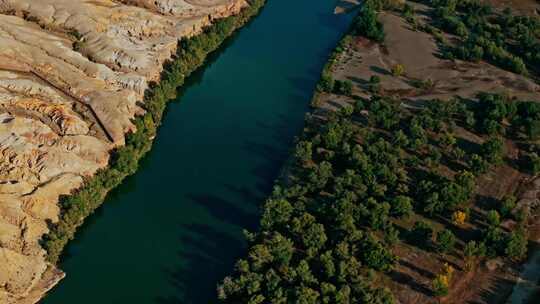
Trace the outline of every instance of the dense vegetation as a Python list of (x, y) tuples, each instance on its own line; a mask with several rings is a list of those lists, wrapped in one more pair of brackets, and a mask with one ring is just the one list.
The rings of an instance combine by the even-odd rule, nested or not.
[(98, 172), (92, 177), (86, 180), (84, 186), (71, 195), (61, 198), (61, 215), (59, 223), (51, 224), (50, 233), (43, 238), (43, 245), (47, 252), (49, 261), (56, 263), (64, 247), (73, 237), (77, 228), (82, 224), (84, 219), (101, 205), (108, 191), (119, 185), (125, 177), (132, 174), (137, 170), (138, 162), (150, 149), (167, 102), (175, 97), (177, 88), (183, 84), (186, 77), (203, 64), (207, 55), (218, 48), (224, 40), (240, 27), (250, 20), (264, 5), (265, 0), (249, 0), (250, 6), (244, 9), (240, 14), (218, 20), (211, 26), (205, 29), (202, 34), (179, 42), (177, 54), (165, 67), (160, 83), (153, 86), (146, 93), (144, 104), (147, 113), (135, 118), (134, 122), (137, 128), (136, 132), (127, 135), (125, 146), (118, 148), (112, 153), (109, 167)]
[[(333, 303), (395, 303), (389, 290), (381, 287), (379, 277), (395, 268), (398, 258), (393, 250), (400, 242), (442, 255), (453, 255), (462, 259), (463, 271), (472, 271), (481, 259), (500, 256), (521, 261), (527, 250), (527, 214), (516, 208), (516, 198), (510, 194), (488, 207), (478, 207), (477, 195), (479, 178), (503, 165), (516, 167), (523, 172), (540, 173), (540, 148), (532, 142), (540, 136), (540, 106), (534, 102), (516, 100), (505, 95), (482, 93), (472, 100), (456, 98), (449, 101), (433, 100), (425, 102), (422, 108), (402, 106), (407, 101), (380, 95), (380, 79), (373, 76), (369, 83), (374, 96), (368, 100), (353, 96), (349, 83), (332, 79), (332, 66), (354, 35), (362, 35), (376, 41), (384, 39), (384, 29), (377, 19), (377, 11), (388, 1), (369, 1), (359, 12), (360, 16), (332, 55), (322, 74), (317, 91), (350, 96), (356, 100), (355, 106), (346, 106), (337, 112), (308, 116), (305, 129), (294, 150), (287, 168), (287, 175), (277, 182), (273, 192), (263, 207), (259, 232), (245, 232), (248, 243), (247, 256), (237, 262), (234, 273), (218, 285), (218, 296), (223, 303), (297, 303), (308, 304)], [(438, 297), (448, 294), (455, 268), (445, 263), (442, 271), (433, 278), (431, 296)], [(452, 13), (438, 12), (439, 16), (466, 18), (465, 7), (476, 1), (454, 1)], [(522, 157), (516, 164), (508, 159), (508, 147), (516, 143), (522, 148)], [(474, 233), (458, 236), (452, 231), (468, 223)], [(519, 54), (507, 39), (503, 44), (507, 55)], [(513, 229), (501, 228), (501, 221), (511, 219), (517, 223)], [(441, 9), (453, 1), (431, 1)], [(409, 228), (404, 228), (403, 223), (411, 220), (415, 223)], [(471, 219), (473, 208), (476, 217), (474, 226)], [(526, 63), (533, 65), (532, 59), (527, 56)], [(470, 140), (468, 135), (481, 140)]]
[[(500, 113), (493, 110), (485, 111), (488, 103), (503, 108), (527, 108), (534, 103), (513, 101), (499, 95), (481, 94), (478, 99), (467, 104), (457, 100), (446, 102), (433, 100), (427, 108), (419, 111), (405, 110), (399, 106), (399, 101), (379, 96), (367, 101), (358, 101), (355, 108), (346, 108), (325, 118), (310, 117), (303, 135), (294, 152), (294, 163), (290, 168), (291, 176), (276, 186), (271, 197), (265, 204), (259, 233), (247, 233), (250, 247), (247, 258), (238, 262), (235, 276), (227, 278), (219, 288), (220, 298), (229, 303), (391, 303), (393, 298), (386, 290), (372, 287), (373, 271), (389, 271), (397, 260), (390, 247), (400, 240), (408, 241), (425, 249), (446, 253), (454, 249), (457, 237), (447, 228), (436, 232), (429, 222), (419, 221), (404, 235), (399, 235), (394, 224), (396, 220), (416, 214), (424, 218), (446, 218), (457, 225), (465, 221), (473, 203), (477, 177), (503, 162), (505, 139), (502, 134), (518, 138), (529, 137), (525, 129), (520, 126), (522, 121), (540, 121), (528, 111), (514, 111), (510, 126), (500, 125), (499, 133), (487, 135), (484, 144), (458, 144), (457, 129), (462, 128), (480, 135), (487, 133), (484, 125), (486, 120), (509, 119), (509, 112), (503, 111), (505, 118), (497, 117)], [(486, 211), (485, 217), (486, 225), (479, 239), (468, 240), (465, 255), (472, 259), (484, 257), (505, 256), (518, 259), (523, 258), (526, 252), (527, 239), (525, 228), (521, 225), (510, 233), (500, 228), (501, 216), (512, 217), (523, 223), (525, 215), (512, 213), (516, 200), (509, 197), (500, 203), (500, 209)], [(443, 168), (462, 168), (453, 174), (444, 173)], [(364, 110), (369, 112), (368, 118), (360, 112)]]
[(509, 8), (500, 13), (490, 6), (477, 0), (431, 0), (430, 3), (434, 8), (433, 16), (437, 27), (458, 37), (461, 42), (454, 44), (448, 44), (444, 53), (445, 57), (474, 61), (485, 60), (504, 69), (520, 74), (527, 74), (531, 72), (538, 73), (540, 68), (540, 19), (536, 17), (522, 16), (514, 16)]

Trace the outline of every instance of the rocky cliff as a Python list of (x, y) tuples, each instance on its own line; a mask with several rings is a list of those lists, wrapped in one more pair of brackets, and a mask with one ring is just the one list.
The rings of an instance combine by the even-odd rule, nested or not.
[(0, 303), (34, 303), (63, 277), (63, 273), (45, 261), (45, 252), (38, 242), (48, 230), (48, 224), (59, 220), (60, 209), (57, 203), (60, 195), (68, 194), (82, 184), (84, 178), (107, 166), (110, 150), (124, 143), (124, 135), (135, 128), (132, 122), (134, 116), (143, 112), (139, 105), (149, 82), (159, 80), (163, 62), (172, 56), (179, 38), (197, 34), (214, 19), (237, 13), (249, 3), (243, 0), (0, 0)]

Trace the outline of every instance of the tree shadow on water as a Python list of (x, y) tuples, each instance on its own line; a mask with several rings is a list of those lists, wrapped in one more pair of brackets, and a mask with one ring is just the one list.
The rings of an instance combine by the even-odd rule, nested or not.
[(203, 207), (214, 217), (219, 220), (232, 225), (250, 229), (256, 227), (257, 219), (257, 213), (247, 211), (239, 206), (241, 202), (234, 203), (218, 196), (205, 194), (187, 194), (187, 197), (196, 204)]
[(161, 304), (197, 304), (214, 303), (217, 301), (216, 290), (217, 284), (226, 276), (232, 272), (232, 266), (235, 260), (240, 257), (245, 250), (246, 244), (224, 232), (212, 225), (191, 224), (181, 226), (182, 233), (180, 239), (182, 246), (178, 254), (182, 264), (172, 268), (164, 270), (169, 278), (171, 284), (177, 290), (176, 295), (165, 297), (158, 297), (154, 303)]

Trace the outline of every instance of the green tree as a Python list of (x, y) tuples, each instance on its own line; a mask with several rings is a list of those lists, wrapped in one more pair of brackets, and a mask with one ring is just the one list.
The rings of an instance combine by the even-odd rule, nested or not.
[(451, 251), (454, 247), (456, 242), (456, 238), (454, 234), (449, 230), (447, 229), (443, 229), (437, 233), (436, 240), (436, 244), (438, 251), (442, 252), (443, 253), (447, 253)]
[(300, 141), (297, 145), (295, 151), (295, 155), (300, 161), (304, 163), (308, 162), (312, 160), (312, 155), (313, 147), (312, 142), (308, 141)]
[(317, 89), (322, 92), (330, 93), (334, 91), (334, 84), (335, 82), (331, 75), (327, 74), (323, 74), (317, 86)]
[(526, 257), (527, 251), (528, 240), (526, 230), (519, 228), (509, 234), (507, 238), (506, 244), (505, 253), (508, 257), (518, 260), (520, 260)]
[(337, 94), (348, 96), (351, 96), (352, 94), (353, 85), (351, 81), (349, 80), (342, 81), (340, 80), (336, 80), (334, 84), (334, 88), (333, 92)]
[(383, 25), (377, 18), (377, 14), (373, 5), (369, 3), (365, 3), (362, 7), (360, 13), (356, 19), (354, 23), (356, 34), (364, 36), (377, 42), (382, 42), (385, 37)]
[(489, 225), (493, 227), (496, 227), (500, 225), (500, 217), (499, 213), (495, 210), (490, 210), (487, 214), (486, 218)]
[(488, 168), (488, 164), (482, 157), (477, 154), (473, 154), (469, 159), (468, 163), (473, 173), (477, 175), (482, 174), (486, 172)]
[(269, 230), (273, 228), (277, 225), (282, 225), (288, 222), (291, 216), (293, 209), (292, 205), (288, 201), (284, 199), (269, 199), (265, 204), (264, 210), (261, 221), (261, 226), (265, 229)]
[(318, 299), (320, 295), (318, 292), (310, 288), (305, 286), (300, 286), (302, 287), (297, 287), (295, 291), (295, 301), (292, 303), (299, 304), (317, 304)]
[(515, 208), (516, 204), (516, 197), (509, 195), (510, 196), (506, 196), (501, 200), (499, 210), (500, 214), (503, 218), (507, 218), (511, 216), (512, 210)]
[(498, 165), (502, 163), (502, 158), (504, 150), (504, 141), (499, 137), (492, 137), (482, 144), (482, 156), (488, 161), (493, 164)]
[(401, 217), (405, 216), (405, 217), (409, 216), (413, 213), (413, 209), (412, 200), (409, 196), (399, 195), (397, 196), (391, 200), (391, 215)]

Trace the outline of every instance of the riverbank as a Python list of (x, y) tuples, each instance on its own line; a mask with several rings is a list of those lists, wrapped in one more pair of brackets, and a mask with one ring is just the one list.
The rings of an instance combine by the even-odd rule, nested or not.
[(159, 82), (146, 91), (144, 104), (140, 105), (147, 111), (144, 115), (136, 117), (134, 121), (137, 131), (127, 135), (125, 145), (115, 150), (111, 155), (111, 159), (108, 168), (99, 171), (92, 177), (85, 180), (84, 185), (73, 194), (63, 197), (60, 202), (62, 210), (60, 221), (51, 226), (50, 233), (43, 237), (43, 246), (47, 251), (49, 261), (54, 264), (58, 262), (64, 248), (68, 242), (74, 238), (77, 228), (83, 224), (85, 218), (94, 212), (103, 202), (108, 192), (116, 187), (128, 176), (136, 172), (139, 160), (151, 149), (152, 143), (157, 133), (167, 102), (176, 96), (177, 88), (182, 86), (186, 78), (204, 64), (206, 56), (216, 50), (233, 33), (244, 25), (261, 10), (266, 0), (252, 0), (249, 7), (243, 9), (240, 14), (222, 19), (215, 20), (212, 26), (205, 28), (203, 33), (193, 37), (181, 40), (176, 54), (170, 62), (166, 63)]
[[(453, 303), (458, 302), (503, 303), (508, 295), (507, 280), (515, 278), (515, 269), (527, 252), (527, 229), (535, 214), (531, 212), (529, 221), (520, 214), (521, 203), (510, 213), (502, 207), (504, 201), (521, 195), (520, 189), (531, 177), (530, 167), (515, 165), (527, 151), (515, 147), (516, 142), (533, 146), (533, 142), (503, 131), (496, 135), (505, 138), (499, 151), (506, 161), (497, 162), (485, 154), (486, 142), (493, 141), (494, 133), (488, 133), (475, 123), (466, 125), (462, 118), (468, 115), (478, 120), (486, 118), (472, 104), (488, 103), (476, 94), (483, 90), (495, 91), (489, 87), (469, 84), (488, 78), (477, 79), (479, 72), (494, 78), (493, 83), (501, 83), (500, 78), (512, 79), (503, 84), (514, 100), (494, 94), (488, 98), (524, 105), (517, 98), (538, 97), (538, 92), (531, 80), (482, 62), (471, 63), (452, 60), (454, 67), (437, 56), (439, 46), (431, 35), (418, 30), (420, 22), (406, 21), (401, 12), (415, 10), (426, 20), (430, 8), (415, 4), (414, 8), (398, 7), (383, 13), (364, 13), (374, 18), (355, 21), (357, 28), (344, 37), (325, 67), (312, 103), (315, 109), (308, 117), (306, 126), (263, 210), (260, 231), (246, 235), (251, 246), (233, 274), (225, 279), (219, 289), (220, 298), (226, 303), (241, 303), (253, 301), (308, 299), (333, 302), (345, 297), (352, 302), (373, 291), (391, 302), (383, 290), (388, 287), (400, 303)], [(377, 18), (385, 32), (380, 43), (360, 37), (364, 30), (373, 35)], [(457, 72), (475, 74), (449, 86), (445, 77)], [(480, 170), (470, 159), (481, 159)], [(443, 143), (445, 136), (450, 136), (452, 144)], [(353, 275), (341, 268), (345, 263)], [(467, 104), (455, 95), (469, 99)], [(391, 252), (378, 248), (379, 243)], [(370, 272), (369, 278), (361, 275)]]
[[(432, 102), (445, 102), (459, 97), (474, 100), (481, 91), (497, 92), (501, 90), (517, 99), (539, 100), (538, 86), (529, 78), (504, 71), (486, 62), (478, 61), (473, 63), (456, 60), (447, 61), (434, 55), (443, 52), (438, 42), (454, 39), (443, 32), (437, 32), (438, 38), (420, 28), (434, 25), (432, 8), (422, 4), (409, 2), (409, 7), (380, 12), (378, 18), (384, 28), (385, 38), (381, 44), (353, 34), (342, 43), (339, 56), (323, 75), (323, 79), (350, 83), (350, 96), (341, 96), (335, 92), (324, 92), (315, 98), (313, 104), (321, 114), (337, 111), (348, 106), (355, 106), (355, 102), (362, 100), (364, 104), (378, 95), (399, 98), (405, 107), (429, 107)], [(449, 289), (449, 294), (441, 299), (443, 303), (473, 301), (481, 303), (506, 303), (514, 285), (521, 280), (519, 272), (525, 267), (536, 267), (529, 263), (525, 265), (511, 259), (505, 258), (506, 254), (498, 258), (491, 257), (480, 263), (474, 271), (461, 273)], [(406, 246), (399, 246), (396, 250), (399, 256), (406, 257), (384, 283), (390, 286), (400, 301), (431, 302), (434, 297), (429, 291), (437, 266), (443, 259), (459, 265), (459, 259), (443, 258)], [(531, 175), (529, 171), (506, 165), (506, 168), (499, 168), (497, 174), (489, 173), (485, 177), (481, 177), (478, 191), (482, 196), (494, 198), (485, 208), (496, 208), (506, 195), (520, 197), (522, 187), (531, 187)], [(485, 235), (486, 232), (472, 224), (461, 232), (465, 235)], [(526, 227), (534, 228), (538, 211), (532, 209)], [(507, 229), (515, 229), (519, 224), (507, 218), (503, 225)], [(488, 211), (477, 207), (482, 203), (481, 198), (470, 207), (479, 211), (477, 216)], [(404, 221), (399, 223), (409, 229), (413, 223)], [(418, 265), (420, 269), (410, 269), (407, 264)], [(506, 153), (517, 153), (510, 145)], [(534, 234), (530, 232), (529, 241), (535, 242)], [(538, 253), (533, 251), (528, 254), (534, 257)], [(494, 176), (505, 176), (505, 178), (494, 179)], [(406, 282), (403, 277), (417, 282)], [(403, 68), (402, 73), (398, 71), (397, 67)], [(533, 250), (538, 246), (529, 246)], [(429, 258), (435, 259), (431, 264)], [(503, 78), (510, 81), (502, 82)], [(435, 221), (436, 226), (441, 225)]]
[[(328, 54), (350, 22), (352, 15), (334, 15), (332, 2), (302, 0), (296, 1), (276, 0), (267, 2), (261, 14), (208, 59), (205, 66), (188, 79), (176, 100), (168, 105), (159, 134), (151, 150), (141, 163), (137, 172), (108, 195), (107, 202), (89, 218), (66, 248), (60, 266), (69, 275), (42, 302), (47, 304), (78, 303), (179, 303), (194, 304), (215, 302), (215, 285), (232, 267), (245, 246), (241, 229), (254, 227), (262, 198), (267, 196), (294, 138), (302, 128), (304, 115), (318, 78), (312, 70), (320, 71)], [(81, 299), (88, 281), (93, 281), (94, 293)]]

